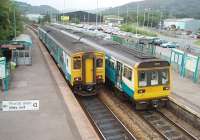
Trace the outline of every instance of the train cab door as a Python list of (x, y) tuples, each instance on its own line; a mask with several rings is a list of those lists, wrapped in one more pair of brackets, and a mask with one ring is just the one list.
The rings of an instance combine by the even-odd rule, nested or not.
[(93, 69), (94, 64), (93, 63), (93, 59), (92, 58), (88, 58), (86, 59), (85, 60), (85, 65), (86, 63), (85, 67), (86, 65), (85, 70), (85, 83), (93, 83), (94, 67)]
[(116, 86), (120, 89), (122, 88), (122, 84), (121, 86), (122, 80), (122, 62), (121, 64), (118, 60), (116, 66), (116, 82), (117, 82)]
[(88, 53), (84, 55), (83, 58), (82, 74), (83, 78), (83, 82), (86, 84), (94, 84), (96, 81), (96, 77), (95, 79), (96, 75), (96, 71), (94, 70), (96, 70), (95, 66), (96, 68), (95, 63), (95, 55), (94, 57), (93, 53)]

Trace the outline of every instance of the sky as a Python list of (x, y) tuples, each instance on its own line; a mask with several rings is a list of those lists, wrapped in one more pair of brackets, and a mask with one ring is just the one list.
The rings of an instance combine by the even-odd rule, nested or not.
[(136, 1), (140, 1), (142, 0), (16, 0), (18, 1), (25, 2), (32, 5), (49, 5), (59, 10), (64, 10), (62, 9), (69, 10), (91, 10), (96, 9), (97, 5), (97, 1), (98, 1), (98, 7), (101, 8), (113, 7), (125, 4), (131, 2)]

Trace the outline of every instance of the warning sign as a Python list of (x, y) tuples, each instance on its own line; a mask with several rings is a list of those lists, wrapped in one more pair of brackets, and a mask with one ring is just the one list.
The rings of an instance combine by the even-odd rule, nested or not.
[(27, 100), (25, 101), (2, 101), (2, 111), (22, 111), (35, 110), (39, 110), (39, 100)]

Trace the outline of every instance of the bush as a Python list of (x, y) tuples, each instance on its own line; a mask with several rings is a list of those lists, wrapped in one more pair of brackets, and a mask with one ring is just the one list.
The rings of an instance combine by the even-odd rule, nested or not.
[(150, 36), (154, 36), (152, 37), (158, 36), (154, 33), (140, 28), (137, 29), (136, 25), (132, 24), (128, 24), (127, 26), (127, 24), (123, 24), (120, 28), (122, 31), (136, 33), (136, 29), (137, 30), (137, 34), (145, 35)]

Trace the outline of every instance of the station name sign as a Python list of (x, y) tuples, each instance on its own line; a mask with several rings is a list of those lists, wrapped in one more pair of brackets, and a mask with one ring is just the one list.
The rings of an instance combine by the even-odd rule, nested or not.
[(39, 110), (39, 100), (27, 100), (23, 101), (2, 101), (2, 111), (24, 111)]

